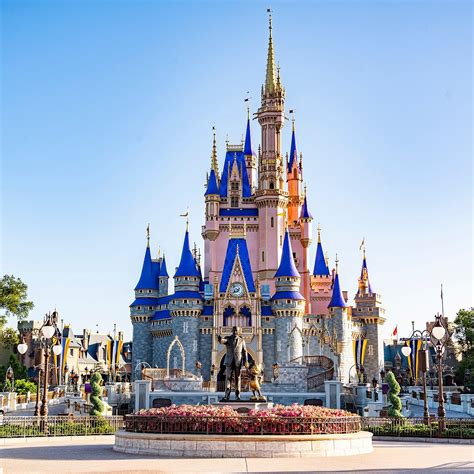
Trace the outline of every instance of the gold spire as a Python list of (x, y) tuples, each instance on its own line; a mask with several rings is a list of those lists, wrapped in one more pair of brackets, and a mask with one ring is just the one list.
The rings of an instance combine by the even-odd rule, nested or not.
[[(321, 229), (319, 221), (318, 224), (317, 230), (318, 234), (318, 243), (321, 243), (321, 239), (320, 235)], [(305, 191), (306, 193), (306, 188)]]
[(146, 229), (147, 241), (147, 247), (151, 246), (150, 245), (150, 225), (149, 222)]
[(265, 88), (265, 94), (269, 94), (274, 92), (275, 86), (275, 68), (274, 55), (272, 35), (272, 20), (271, 9), (266, 9), (269, 14), (269, 37), (267, 59), (266, 75)]
[(217, 152), (216, 139), (216, 135), (215, 126), (212, 127), (213, 133), (213, 143), (212, 147), (211, 164), (211, 169), (213, 169), (216, 175), (216, 178), (218, 178), (218, 172), (219, 168), (218, 163)]
[(335, 269), (336, 271), (336, 275), (338, 272), (338, 264), (339, 262), (338, 255), (336, 252), (335, 266), (336, 265)]

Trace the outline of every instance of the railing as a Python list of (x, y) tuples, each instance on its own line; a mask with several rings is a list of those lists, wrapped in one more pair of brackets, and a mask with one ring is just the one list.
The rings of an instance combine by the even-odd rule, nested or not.
[(329, 358), (325, 356), (315, 355), (311, 356), (302, 356), (294, 359), (289, 362), (297, 363), (311, 367), (319, 367), (325, 370), (317, 374), (310, 376), (307, 380), (307, 386), (308, 390), (313, 389), (323, 384), (327, 380), (332, 380), (334, 375), (334, 362)]
[(451, 438), (474, 439), (474, 418), (471, 419), (467, 418), (461, 419), (445, 418), (445, 430), (440, 430), (438, 420), (433, 417), (427, 424), (423, 418), (380, 418), (366, 417), (362, 419), (362, 429), (372, 432), (376, 436), (408, 437)]
[(272, 435), (286, 435), (352, 433), (359, 432), (361, 428), (361, 421), (359, 416), (324, 418), (294, 417), (275, 417), (267, 418), (247, 415), (220, 417), (172, 417), (153, 415), (144, 416), (136, 415), (126, 415), (125, 420), (125, 431), (148, 433), (173, 433), (216, 434), (223, 435), (227, 434)]
[(51, 416), (45, 417), (23, 416), (4, 416), (0, 421), (0, 438), (34, 437), (41, 436), (76, 436), (113, 434), (124, 427), (124, 418), (120, 416), (99, 417), (91, 416), (70, 417), (66, 416)]
[(334, 368), (331, 368), (321, 373), (308, 377), (307, 382), (307, 386), (308, 390), (310, 390), (322, 385), (327, 380), (332, 380), (334, 376)]

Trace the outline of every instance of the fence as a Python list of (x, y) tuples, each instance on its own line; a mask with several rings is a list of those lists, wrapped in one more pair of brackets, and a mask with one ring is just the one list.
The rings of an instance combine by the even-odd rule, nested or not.
[(0, 421), (0, 438), (34, 437), (43, 436), (79, 436), (92, 435), (113, 434), (124, 427), (124, 418), (120, 416), (101, 417), (91, 416), (72, 417), (62, 416), (34, 417), (36, 416), (4, 416)]
[(202, 416), (188, 417), (174, 417), (151, 415), (126, 415), (125, 420), (125, 431), (148, 433), (170, 433), (219, 434), (278, 435), (328, 434), (343, 433), (355, 433), (361, 431), (361, 422), (359, 416), (324, 418), (296, 417), (289, 417), (277, 416), (269, 418), (245, 415), (225, 417)]
[(474, 439), (474, 419), (465, 418), (461, 419), (449, 418), (445, 418), (445, 430), (440, 430), (438, 420), (433, 417), (426, 424), (423, 418), (386, 418), (366, 417), (362, 419), (362, 429), (372, 432), (376, 436), (410, 437), (447, 438)]

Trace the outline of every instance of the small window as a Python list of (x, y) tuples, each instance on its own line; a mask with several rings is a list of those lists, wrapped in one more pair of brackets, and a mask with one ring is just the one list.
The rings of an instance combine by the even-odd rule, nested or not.
[(231, 206), (232, 208), (236, 208), (239, 207), (239, 198), (237, 197), (231, 197)]
[(140, 289), (139, 292), (140, 294), (143, 293), (143, 290)]
[(263, 252), (262, 250), (262, 262), (266, 261), (265, 260), (264, 250)]
[(74, 355), (74, 351), (71, 347), (70, 352), (70, 356), (73, 356)]
[(148, 309), (151, 310), (152, 310), (153, 307), (151, 306), (150, 305)]
[(280, 246), (282, 246), (282, 235), (280, 235)]
[(152, 289), (151, 291), (149, 288), (148, 293), (152, 293)]
[(237, 182), (232, 182), (231, 185), (231, 190), (235, 191), (239, 189), (239, 183)]
[(141, 306), (137, 306), (137, 310), (141, 310)]
[(273, 229), (274, 225), (274, 217), (271, 217), (271, 226)]
[(270, 183), (270, 187), (269, 185), (270, 189), (272, 189), (273, 191), (274, 187), (274, 183), (272, 180)]
[(184, 304), (187, 304), (189, 302), (187, 301), (189, 300), (185, 299), (183, 300)]

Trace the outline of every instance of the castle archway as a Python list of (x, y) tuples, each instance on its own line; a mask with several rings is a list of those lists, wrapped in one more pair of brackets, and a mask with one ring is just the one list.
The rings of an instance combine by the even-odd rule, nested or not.
[(183, 346), (181, 342), (178, 337), (179, 336), (175, 336), (168, 349), (167, 354), (167, 377), (171, 376), (170, 375), (170, 359), (172, 350), (175, 345), (177, 346), (180, 352), (182, 360), (182, 372), (184, 376), (185, 370), (185, 351)]

